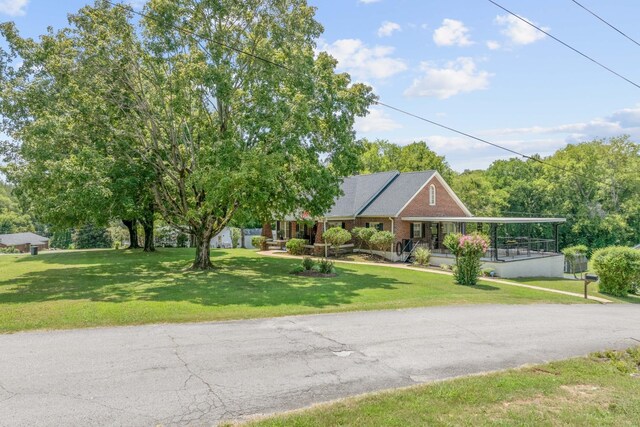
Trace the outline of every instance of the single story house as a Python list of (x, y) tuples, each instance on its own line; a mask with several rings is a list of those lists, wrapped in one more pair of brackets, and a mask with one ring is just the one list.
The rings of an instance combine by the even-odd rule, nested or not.
[[(558, 248), (558, 225), (565, 222), (565, 218), (507, 218), (475, 217), (436, 170), (425, 171), (405, 173), (393, 171), (347, 177), (342, 184), (342, 196), (338, 197), (329, 212), (318, 218), (310, 218), (290, 216), (276, 222), (274, 236), (283, 240), (294, 238), (306, 239), (318, 254), (324, 251), (325, 245), (321, 236), (326, 229), (337, 226), (350, 231), (355, 227), (372, 227), (394, 233), (397, 241), (387, 250), (378, 253), (392, 261), (409, 261), (415, 249), (422, 246), (432, 250), (431, 264), (437, 265), (453, 263), (453, 258), (443, 245), (444, 236), (450, 233), (483, 230), (491, 235), (491, 247), (483, 260), (485, 268), (494, 269), (500, 277), (521, 277), (532, 276), (563, 277), (564, 259)], [(552, 238), (540, 238), (541, 226), (550, 225)], [(523, 231), (533, 224), (537, 225), (530, 235), (523, 235)]]
[(30, 252), (30, 246), (37, 246), (41, 249), (49, 249), (49, 239), (30, 232), (26, 232), (24, 233), (0, 234), (0, 248), (14, 247), (22, 253)]

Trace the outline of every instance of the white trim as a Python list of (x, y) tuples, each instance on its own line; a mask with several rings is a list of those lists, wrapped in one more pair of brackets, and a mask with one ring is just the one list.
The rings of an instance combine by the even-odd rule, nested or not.
[(537, 218), (521, 217), (522, 218), (514, 217), (475, 217), (402, 217), (402, 221), (429, 222), (427, 221), (436, 222), (470, 223), (493, 223), (497, 224), (518, 223), (524, 224), (527, 223), (562, 223), (566, 222), (566, 218), (551, 218), (541, 217)]
[(434, 184), (430, 184), (429, 189), (429, 205), (432, 206), (436, 206), (437, 200), (437, 190)]

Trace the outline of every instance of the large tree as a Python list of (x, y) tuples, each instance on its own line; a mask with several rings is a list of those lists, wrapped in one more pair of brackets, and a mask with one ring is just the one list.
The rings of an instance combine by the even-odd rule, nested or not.
[[(105, 138), (106, 146), (133, 160), (139, 158), (152, 169), (152, 190), (156, 207), (165, 220), (179, 229), (194, 236), (197, 248), (193, 268), (210, 269), (209, 244), (211, 237), (221, 231), (240, 210), (260, 218), (302, 209), (313, 215), (325, 211), (339, 193), (340, 178), (356, 171), (358, 147), (352, 127), (355, 117), (364, 115), (374, 98), (367, 86), (351, 83), (348, 74), (335, 74), (336, 61), (325, 53), (315, 54), (315, 41), (323, 30), (313, 17), (315, 11), (302, 0), (254, 0), (241, 2), (230, 0), (184, 0), (171, 2), (155, 0), (149, 2), (137, 29), (131, 16), (121, 7), (98, 1), (95, 6), (82, 9), (71, 21), (73, 27), (67, 35), (73, 39), (69, 78), (89, 82), (96, 107), (102, 107), (117, 138)], [(102, 158), (90, 156), (90, 161), (103, 162)], [(85, 191), (103, 191), (100, 186)]]

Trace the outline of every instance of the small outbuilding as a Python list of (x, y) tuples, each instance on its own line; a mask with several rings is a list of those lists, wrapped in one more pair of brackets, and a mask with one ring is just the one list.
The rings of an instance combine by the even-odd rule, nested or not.
[(22, 253), (26, 253), (29, 252), (32, 246), (36, 246), (40, 249), (49, 249), (49, 239), (31, 232), (23, 232), (25, 233), (0, 234), (0, 248), (14, 247)]

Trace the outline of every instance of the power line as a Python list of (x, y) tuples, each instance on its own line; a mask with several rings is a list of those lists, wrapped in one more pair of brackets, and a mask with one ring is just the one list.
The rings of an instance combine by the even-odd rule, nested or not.
[(639, 46), (640, 46), (640, 43), (635, 40), (619, 29), (607, 21), (591, 10), (589, 9), (579, 2), (575, 0), (570, 0), (574, 3), (589, 13), (608, 26), (629, 40)]
[[(378, 100), (373, 100), (375, 104), (422, 121), (493, 147), (497, 148), (526, 159), (531, 160), (586, 179), (590, 180), (594, 179), (589, 176), (570, 171), (562, 167), (542, 160), (534, 156), (531, 156), (475, 136), (416, 114), (388, 104)], [(193, 31), (180, 26), (170, 24), (169, 26), (175, 30), (189, 35), (195, 38), (211, 42), (218, 45), (267, 63), (295, 74), (300, 74), (285, 65), (272, 61), (263, 57), (206, 37), (198, 35)], [(109, 0), (103, 0), (107, 3), (115, 7), (119, 7), (141, 17), (159, 21), (155, 18), (142, 12), (137, 11), (130, 6), (126, 6), (120, 3), (116, 3)]]
[(599, 66), (636, 87), (636, 88), (640, 89), (640, 85), (629, 79), (588, 55), (573, 47), (561, 40), (551, 34), (540, 27), (532, 23), (526, 19), (520, 16), (499, 4), (493, 0), (486, 0), (494, 5), (499, 8), (523, 22), (548, 36), (557, 42)]

